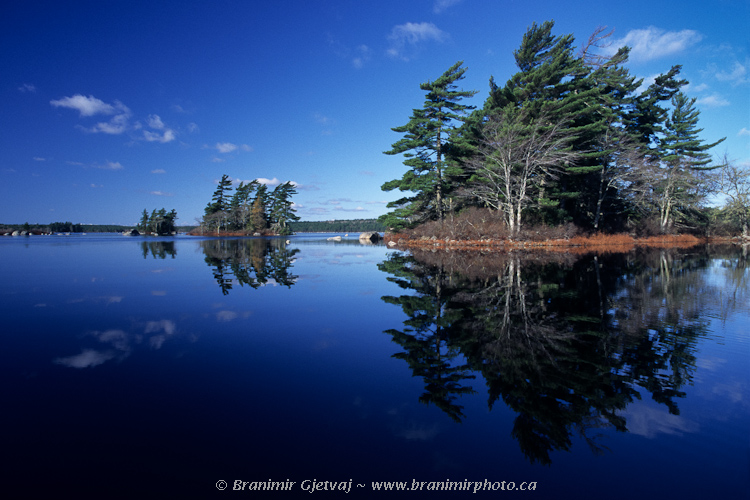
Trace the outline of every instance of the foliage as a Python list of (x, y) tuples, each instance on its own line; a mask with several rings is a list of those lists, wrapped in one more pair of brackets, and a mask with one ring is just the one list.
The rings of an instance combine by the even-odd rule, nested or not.
[(427, 92), (423, 108), (413, 110), (409, 123), (391, 130), (404, 134), (403, 138), (392, 145), (392, 149), (384, 153), (389, 155), (404, 154), (404, 165), (410, 168), (401, 179), (396, 179), (383, 184), (382, 189), (387, 192), (396, 189), (408, 191), (414, 194), (388, 204), (388, 208), (397, 208), (394, 212), (380, 218), (381, 222), (390, 226), (399, 226), (436, 218), (442, 221), (445, 208), (445, 195), (451, 188), (450, 179), (460, 174), (455, 165), (446, 160), (446, 154), (450, 147), (451, 136), (455, 133), (458, 123), (462, 122), (467, 112), (474, 108), (460, 103), (461, 99), (473, 96), (477, 91), (458, 90), (455, 83), (463, 78), (466, 71), (459, 60), (434, 81), (421, 84), (420, 89)]
[(299, 220), (290, 197), (297, 193), (294, 183), (288, 182), (277, 185), (270, 193), (267, 186), (255, 180), (248, 183), (240, 182), (230, 197), (233, 187), (229, 176), (224, 174), (219, 182), (210, 202), (206, 206), (203, 218), (198, 220), (201, 234), (207, 232), (221, 234), (222, 231), (227, 232), (274, 234), (283, 235), (292, 233), (289, 223)]
[(429, 92), (423, 108), (415, 109), (409, 123), (392, 130), (406, 134), (386, 154), (404, 153), (408, 170), (402, 178), (384, 183), (382, 190), (399, 189), (413, 194), (388, 204), (394, 210), (379, 219), (390, 228), (399, 229), (438, 219), (468, 205), (492, 208), (511, 233), (520, 232), (524, 225), (573, 223), (585, 230), (615, 230), (641, 226), (642, 221), (657, 221), (660, 234), (675, 230), (703, 231), (709, 222), (704, 204), (715, 185), (716, 168), (707, 152), (724, 139), (705, 144), (701, 138), (695, 101), (680, 91), (689, 82), (679, 77), (681, 66), (673, 66), (642, 91), (644, 80), (636, 80), (625, 67), (630, 49), (625, 46), (609, 57), (601, 54), (610, 33), (600, 27), (576, 54), (573, 35), (553, 35), (554, 21), (530, 25), (514, 55), (518, 70), (502, 87), (491, 77), (489, 93), (482, 107), (467, 115), (471, 107), (458, 102), (476, 92), (456, 91), (455, 82), (463, 77), (466, 70), (458, 62), (433, 83), (420, 87)]
[(85, 230), (81, 224), (74, 224), (68, 221), (69, 222), (54, 222), (49, 225), (49, 232), (82, 232)]
[(168, 213), (164, 207), (158, 210), (154, 209), (150, 215), (146, 209), (143, 210), (137, 229), (144, 234), (165, 235), (170, 235), (176, 232), (175, 222), (177, 218), (176, 210), (173, 209)]
[[(414, 374), (423, 379), (425, 390), (418, 400), (438, 407), (457, 422), (466, 419), (460, 398), (486, 387), (486, 401), (490, 412), (498, 401), (517, 414), (511, 434), (529, 461), (550, 465), (556, 450), (569, 450), (580, 436), (597, 455), (605, 449), (600, 432), (604, 427), (627, 433), (628, 406), (646, 395), (673, 415), (680, 415), (679, 401), (686, 396), (685, 388), (693, 383), (696, 366), (695, 348), (710, 326), (703, 314), (706, 302), (719, 292), (702, 271), (711, 262), (701, 250), (683, 254), (661, 250), (644, 250), (637, 260), (627, 253), (573, 256), (568, 254), (435, 252), (414, 250), (408, 255), (393, 253), (379, 266), (403, 291), (401, 295), (381, 297), (383, 301), (400, 307), (406, 316), (403, 328), (384, 331), (403, 350), (393, 357), (405, 361)], [(483, 384), (472, 382), (476, 373), (482, 374)], [(745, 256), (738, 276), (743, 276)]]

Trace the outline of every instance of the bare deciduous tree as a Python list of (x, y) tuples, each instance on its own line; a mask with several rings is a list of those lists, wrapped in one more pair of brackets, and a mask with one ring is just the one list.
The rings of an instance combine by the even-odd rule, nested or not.
[(508, 106), (490, 118), (483, 126), (477, 155), (464, 166), (472, 176), (468, 187), (469, 195), (476, 197), (488, 206), (502, 213), (512, 235), (520, 230), (524, 209), (535, 199), (542, 189), (546, 180), (556, 179), (565, 166), (576, 162), (581, 156), (580, 152), (571, 151), (570, 144), (574, 137), (564, 122), (549, 123), (544, 115), (532, 119), (525, 110)]
[(718, 191), (726, 197), (725, 212), (730, 218), (736, 220), (740, 225), (743, 239), (750, 239), (750, 167), (746, 166), (740, 166), (728, 159), (725, 155), (720, 173), (718, 184)]

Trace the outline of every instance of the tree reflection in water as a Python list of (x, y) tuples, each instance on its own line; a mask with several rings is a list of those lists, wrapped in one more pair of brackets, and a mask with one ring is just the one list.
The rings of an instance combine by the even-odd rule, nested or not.
[(176, 258), (175, 241), (141, 241), (141, 249), (144, 260), (150, 255), (155, 259), (164, 259), (168, 256), (172, 258)]
[[(467, 384), (478, 371), (486, 382), (489, 409), (500, 399), (517, 414), (512, 433), (530, 462), (551, 463), (550, 452), (571, 449), (573, 435), (581, 436), (596, 454), (606, 449), (601, 443), (603, 427), (626, 432), (625, 407), (646, 392), (672, 414), (679, 414), (678, 399), (686, 397), (682, 387), (693, 382), (697, 341), (707, 333), (708, 320), (699, 315), (709, 301), (721, 295), (726, 303), (734, 300), (709, 281), (703, 271), (717, 255), (702, 247), (691, 251), (645, 250), (627, 254), (584, 255), (525, 253), (477, 253), (413, 251), (411, 255), (396, 252), (378, 267), (405, 291), (405, 295), (383, 297), (384, 301), (401, 306), (407, 317), (403, 329), (386, 331), (405, 350), (393, 356), (408, 362), (415, 376), (424, 377), (425, 391), (419, 401), (435, 404), (457, 422), (465, 419), (458, 397), (476, 390)], [(728, 269), (745, 267), (748, 258), (731, 249), (724, 249)]]
[(212, 269), (214, 277), (221, 289), (223, 294), (227, 295), (236, 282), (241, 286), (247, 285), (253, 288), (257, 288), (271, 282), (290, 287), (295, 283), (298, 277), (290, 272), (295, 256), (300, 250), (287, 248), (283, 239), (217, 239), (201, 241), (200, 245), (205, 255), (205, 261)]

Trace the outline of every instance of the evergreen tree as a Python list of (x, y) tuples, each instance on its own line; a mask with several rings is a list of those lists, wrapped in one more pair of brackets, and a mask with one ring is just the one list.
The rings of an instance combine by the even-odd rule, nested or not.
[(141, 232), (145, 232), (148, 230), (149, 224), (149, 215), (147, 209), (144, 208), (138, 227), (139, 228)]
[[(483, 110), (485, 117), (508, 114), (508, 106), (523, 110), (524, 122), (529, 134), (545, 134), (544, 127), (539, 128), (540, 123), (547, 123), (549, 129), (559, 128), (563, 123), (571, 140), (569, 147), (578, 151), (577, 160), (585, 156), (587, 139), (602, 119), (593, 105), (599, 90), (587, 79), (588, 73), (581, 59), (575, 56), (573, 46), (574, 39), (572, 35), (552, 36), (553, 21), (547, 21), (541, 25), (533, 24), (524, 35), (521, 45), (513, 54), (519, 71), (510, 78), (501, 89), (491, 77), (490, 84), (490, 93)], [(580, 195), (576, 185), (569, 181), (570, 174), (582, 175), (596, 171), (599, 167), (574, 163), (570, 156), (566, 162), (557, 166), (567, 174), (538, 180), (538, 189), (533, 193), (535, 204), (529, 206), (544, 220), (551, 217), (550, 222), (558, 222), (565, 216), (559, 213), (561, 201), (568, 199), (577, 199)]]
[(688, 222), (690, 213), (700, 207), (706, 196), (710, 185), (706, 178), (706, 172), (720, 166), (707, 166), (711, 159), (707, 151), (725, 140), (725, 137), (711, 144), (704, 144), (698, 135), (702, 130), (697, 128), (700, 113), (694, 106), (696, 98), (689, 99), (683, 92), (677, 92), (672, 99), (672, 111), (663, 128), (664, 134), (659, 141), (660, 166), (653, 181), (654, 198), (658, 206), (661, 232), (669, 230), (675, 222)]
[(260, 184), (256, 191), (256, 196), (252, 204), (251, 210), (249, 230), (261, 232), (265, 230), (267, 226), (267, 216), (266, 207), (268, 203), (268, 199), (267, 186), (264, 184)]
[(683, 85), (688, 84), (687, 80), (677, 80), (682, 65), (675, 65), (666, 73), (658, 76), (650, 86), (634, 99), (633, 108), (626, 116), (625, 122), (628, 132), (641, 144), (649, 150), (649, 157), (659, 158), (659, 137), (664, 134), (664, 127), (669, 115), (669, 110), (661, 104), (670, 101)]
[(392, 212), (383, 216), (379, 219), (387, 225), (396, 227), (435, 218), (442, 221), (444, 212), (444, 196), (449, 187), (447, 180), (458, 172), (450, 172), (456, 167), (446, 163), (445, 158), (449, 143), (458, 123), (464, 121), (467, 111), (474, 108), (460, 103), (461, 98), (473, 96), (477, 91), (458, 90), (455, 83), (463, 78), (466, 70), (459, 61), (442, 74), (437, 80), (421, 84), (419, 88), (427, 92), (423, 108), (413, 110), (412, 117), (406, 125), (393, 128), (393, 131), (404, 134), (403, 138), (392, 145), (392, 149), (384, 153), (391, 155), (403, 153), (406, 158), (403, 163), (410, 168), (401, 179), (392, 180), (383, 184), (382, 189), (387, 192), (396, 189), (415, 193), (411, 196), (405, 197), (388, 204), (388, 208), (397, 208)]
[(224, 174), (218, 184), (217, 188), (213, 194), (212, 198), (204, 210), (204, 221), (209, 227), (214, 226), (218, 232), (227, 226), (227, 222), (229, 218), (230, 201), (229, 197), (229, 193), (232, 189), (232, 182), (228, 175)]
[(206, 216), (220, 211), (229, 211), (229, 193), (232, 189), (232, 182), (228, 175), (224, 174), (219, 182), (210, 202), (205, 209)]
[(290, 234), (291, 230), (287, 224), (291, 221), (297, 221), (299, 218), (292, 207), (293, 204), (290, 199), (292, 195), (296, 194), (296, 190), (294, 186), (291, 182), (286, 182), (277, 186), (271, 194), (271, 210), (270, 214), (271, 220), (271, 228), (278, 234), (283, 235)]
[(251, 198), (259, 183), (254, 180), (248, 183), (241, 182), (235, 191), (229, 204), (229, 208), (231, 223), (232, 230), (245, 230), (249, 224), (251, 204)]

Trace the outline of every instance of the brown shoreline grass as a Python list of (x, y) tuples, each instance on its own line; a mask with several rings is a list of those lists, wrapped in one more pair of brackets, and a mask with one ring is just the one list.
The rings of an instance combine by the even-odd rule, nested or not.
[(688, 248), (698, 245), (708, 243), (708, 238), (701, 238), (691, 235), (663, 235), (637, 238), (625, 233), (613, 234), (596, 234), (585, 236), (578, 235), (570, 238), (553, 239), (538, 241), (503, 239), (483, 239), (479, 240), (461, 239), (414, 238), (404, 233), (386, 233), (385, 242), (391, 246), (406, 248), (433, 249), (452, 249), (485, 251), (490, 250), (500, 251), (523, 250), (540, 250), (573, 253), (585, 253), (593, 251), (605, 251), (626, 252), (638, 247), (659, 248)]

